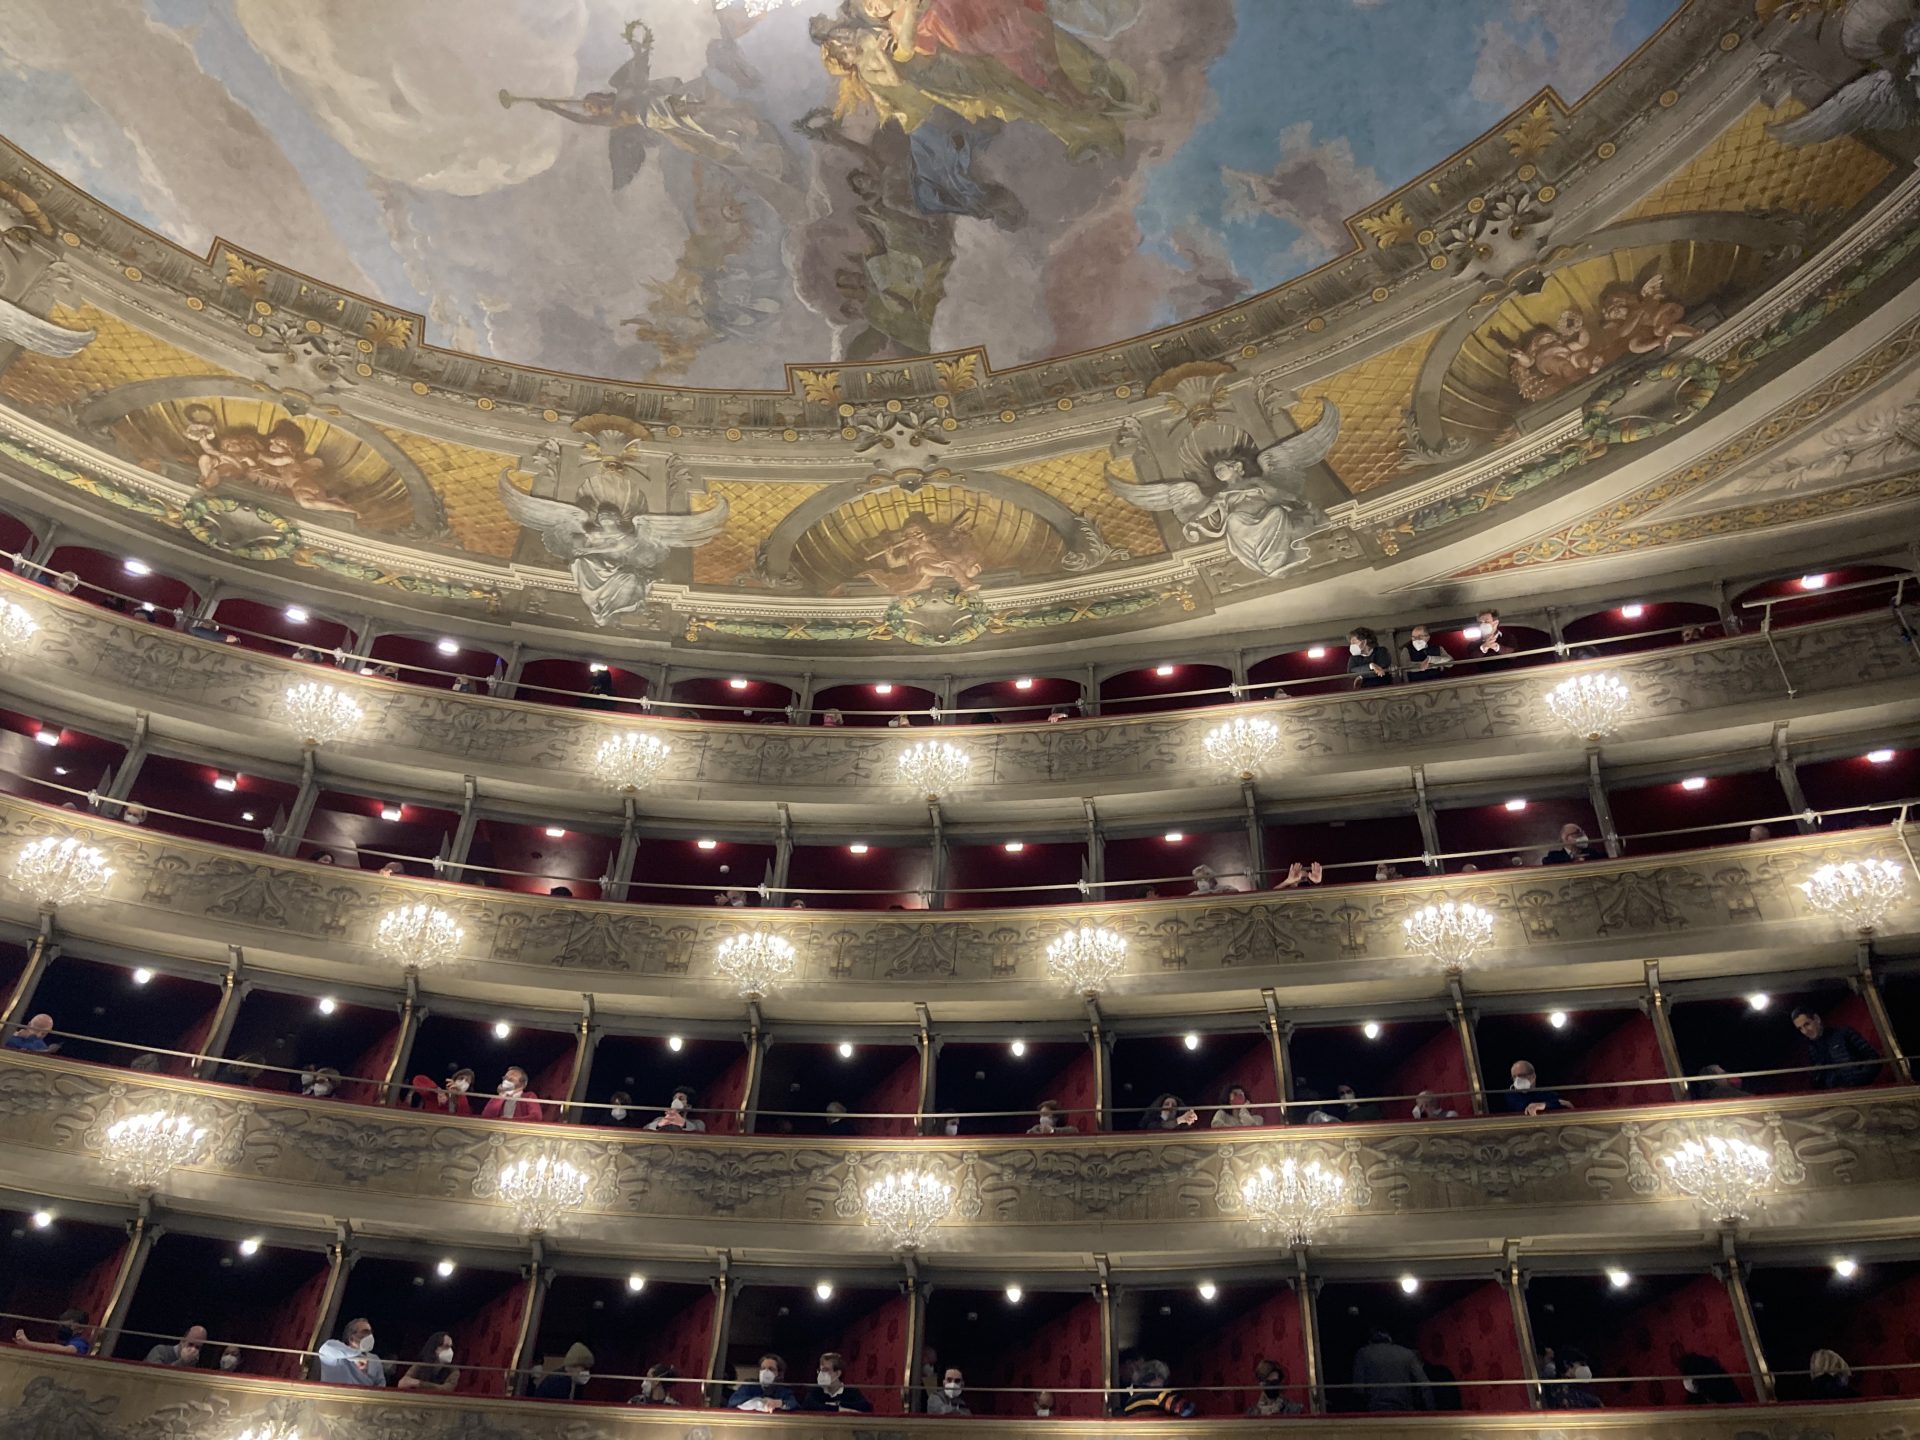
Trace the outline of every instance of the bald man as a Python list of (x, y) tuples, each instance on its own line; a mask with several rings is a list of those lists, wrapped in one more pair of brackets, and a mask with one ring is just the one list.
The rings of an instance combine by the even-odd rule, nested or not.
[(202, 1349), (208, 1337), (205, 1327), (193, 1324), (174, 1344), (158, 1344), (151, 1348), (146, 1357), (146, 1363), (177, 1368), (194, 1368), (199, 1365)]
[(4, 1048), (35, 1053), (56, 1053), (60, 1048), (57, 1043), (49, 1043), (46, 1037), (54, 1030), (54, 1020), (50, 1015), (43, 1013), (32, 1017), (25, 1026), (15, 1031), (4, 1043)]

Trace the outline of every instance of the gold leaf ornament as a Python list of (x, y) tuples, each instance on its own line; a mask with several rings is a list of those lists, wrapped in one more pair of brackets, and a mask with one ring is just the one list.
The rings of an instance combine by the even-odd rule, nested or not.
[(1524, 161), (1536, 160), (1558, 137), (1558, 129), (1548, 102), (1543, 101), (1536, 106), (1515, 126), (1504, 133), (1511, 157)]
[(1379, 248), (1384, 249), (1413, 241), (1420, 227), (1407, 215), (1403, 202), (1396, 201), (1379, 214), (1361, 218), (1357, 222), (1360, 229), (1373, 238)]
[(362, 332), (377, 348), (405, 348), (413, 340), (414, 322), (410, 317), (398, 316), (389, 316), (375, 309), (369, 315)]
[(841, 372), (837, 370), (820, 370), (796, 369), (794, 373), (802, 385), (803, 398), (808, 404), (836, 405), (842, 402), (844, 397), (841, 385)]
[(967, 354), (950, 361), (946, 360), (936, 361), (935, 368), (940, 389), (950, 394), (959, 394), (974, 390), (979, 386), (978, 369), (978, 355)]
[(224, 253), (226, 269), (223, 284), (237, 288), (245, 295), (256, 300), (264, 295), (269, 271), (263, 266), (252, 265), (234, 252), (230, 251)]

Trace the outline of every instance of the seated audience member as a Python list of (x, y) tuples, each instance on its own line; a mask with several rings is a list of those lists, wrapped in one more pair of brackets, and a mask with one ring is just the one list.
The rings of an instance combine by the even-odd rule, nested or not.
[(287, 1078), (268, 1069), (265, 1056), (256, 1050), (243, 1053), (221, 1069), (220, 1079), (225, 1083), (270, 1090), (286, 1090)]
[(1049, 711), (1045, 719), (1048, 724), (1064, 722), (1070, 718), (1068, 712), (1064, 709), (1057, 707)]
[(412, 1086), (423, 1110), (430, 1112), (469, 1117), (474, 1112), (469, 1093), (476, 1077), (472, 1068), (460, 1067), (449, 1074), (441, 1084), (435, 1085), (429, 1076), (420, 1074), (413, 1077)]
[(1353, 1384), (1362, 1391), (1364, 1409), (1372, 1412), (1435, 1410), (1436, 1404), (1428, 1375), (1416, 1352), (1394, 1342), (1387, 1331), (1374, 1330), (1365, 1344), (1356, 1352), (1353, 1364)]
[(1170, 1388), (1170, 1369), (1163, 1360), (1149, 1359), (1140, 1362), (1136, 1369), (1134, 1388), (1128, 1396), (1121, 1414), (1128, 1416), (1170, 1416), (1188, 1419), (1195, 1414), (1197, 1407), (1191, 1399)]
[(1879, 1072), (1880, 1053), (1857, 1030), (1847, 1026), (1828, 1026), (1818, 1013), (1801, 1005), (1791, 1012), (1792, 1023), (1808, 1042), (1808, 1065), (1839, 1067), (1819, 1070), (1809, 1077), (1812, 1088), (1851, 1088), (1870, 1084)]
[(1770, 828), (1762, 823), (1750, 826), (1747, 836), (1748, 843), (1759, 843), (1767, 841), (1773, 838)]
[(1568, 1409), (1591, 1409), (1604, 1408), (1604, 1403), (1592, 1386), (1593, 1374), (1588, 1357), (1581, 1350), (1568, 1348), (1560, 1358), (1557, 1368), (1563, 1378), (1542, 1386), (1542, 1401), (1547, 1408)]
[(1061, 1107), (1057, 1101), (1049, 1099), (1042, 1102), (1038, 1108), (1036, 1123), (1026, 1132), (1031, 1135), (1077, 1134), (1077, 1127), (1063, 1117)]
[(451, 1393), (458, 1387), (459, 1371), (454, 1367), (455, 1353), (452, 1337), (448, 1332), (440, 1331), (430, 1336), (421, 1349), (418, 1360), (409, 1366), (398, 1382), (397, 1387), (401, 1391), (420, 1390), (438, 1393)]
[(477, 693), (478, 685), (476, 678), (468, 675), (459, 675), (454, 678), (451, 687), (451, 693), (465, 695)]
[(1223, 1105), (1215, 1110), (1211, 1119), (1211, 1128), (1237, 1128), (1261, 1126), (1263, 1122), (1261, 1116), (1250, 1107), (1248, 1093), (1244, 1087), (1236, 1084), (1229, 1087)]
[(54, 1342), (42, 1342), (29, 1339), (24, 1329), (15, 1329), (14, 1343), (21, 1348), (47, 1353), (86, 1356), (94, 1352), (87, 1311), (69, 1308), (61, 1314), (57, 1323)]
[(386, 1381), (382, 1359), (374, 1353), (375, 1339), (371, 1322), (363, 1317), (348, 1322), (340, 1338), (328, 1339), (318, 1350), (320, 1383), (353, 1385), (368, 1388), (384, 1388)]
[(1719, 1360), (1695, 1353), (1682, 1355), (1678, 1367), (1689, 1404), (1736, 1404), (1743, 1403), (1739, 1388)]
[(49, 1042), (47, 1037), (55, 1029), (53, 1017), (43, 1013), (32, 1016), (25, 1026), (18, 1029), (4, 1041), (4, 1048), (33, 1053), (57, 1053), (61, 1046), (56, 1042)]
[(1056, 1406), (1053, 1392), (1046, 1390), (1041, 1390), (1034, 1395), (1033, 1404), (1034, 1417), (1040, 1419), (1052, 1418)]
[(844, 727), (845, 722), (843, 712), (836, 708), (830, 708), (823, 712), (821, 723), (823, 727), (832, 728)]
[(1569, 1110), (1576, 1108), (1555, 1092), (1537, 1089), (1537, 1071), (1529, 1061), (1521, 1060), (1513, 1063), (1510, 1069), (1511, 1087), (1504, 1095), (1502, 1103), (1506, 1112), (1536, 1116), (1555, 1110)]
[(624, 1091), (615, 1091), (609, 1098), (609, 1105), (599, 1123), (614, 1125), (624, 1125), (630, 1117), (633, 1103), (631, 1095)]
[(1395, 881), (1402, 878), (1401, 873), (1396, 865), (1386, 862), (1377, 863), (1373, 878), (1377, 882)]
[(1819, 1349), (1811, 1355), (1808, 1368), (1810, 1376), (1809, 1397), (1819, 1401), (1840, 1401), (1858, 1398), (1859, 1393), (1852, 1384), (1850, 1367), (1841, 1355), (1830, 1349)]
[(1548, 850), (1541, 859), (1542, 865), (1550, 865), (1583, 862), (1591, 858), (1589, 838), (1577, 822), (1569, 822), (1561, 827), (1559, 834), (1560, 848)]
[(1272, 887), (1278, 890), (1299, 888), (1305, 885), (1318, 885), (1322, 882), (1324, 874), (1321, 862), (1316, 860), (1304, 866), (1299, 862), (1294, 862), (1290, 865), (1286, 876)]
[(1694, 1082), (1691, 1087), (1694, 1098), (1706, 1100), (1731, 1100), (1749, 1098), (1749, 1092), (1735, 1079), (1729, 1077), (1723, 1066), (1713, 1063), (1703, 1067), (1700, 1079)]
[(1482, 656), (1498, 655), (1512, 648), (1507, 645), (1499, 623), (1499, 611), (1488, 609), (1476, 613), (1476, 623), (1481, 633), (1477, 645), (1478, 654)]
[(770, 1413), (777, 1411), (793, 1411), (799, 1406), (792, 1390), (782, 1382), (785, 1372), (784, 1360), (777, 1354), (769, 1353), (761, 1356), (756, 1381), (739, 1385), (726, 1402), (728, 1408)]
[(1197, 1122), (1197, 1113), (1172, 1093), (1163, 1093), (1143, 1112), (1138, 1128), (1145, 1130), (1174, 1130), (1194, 1126)]
[(1353, 675), (1355, 688), (1370, 688), (1388, 685), (1391, 679), (1392, 658), (1389, 650), (1381, 644), (1376, 633), (1367, 627), (1357, 627), (1349, 632), (1347, 673)]
[(229, 1373), (237, 1372), (241, 1369), (244, 1357), (239, 1345), (227, 1345), (218, 1359), (218, 1367), (221, 1371)]
[(338, 1071), (331, 1067), (302, 1069), (300, 1094), (313, 1098), (328, 1098), (338, 1091), (341, 1078)]
[(1259, 1393), (1255, 1403), (1246, 1413), (1250, 1417), (1267, 1417), (1301, 1414), (1302, 1406), (1285, 1394), (1286, 1372), (1278, 1362), (1262, 1356), (1256, 1363), (1254, 1374)]
[(737, 888), (730, 888), (723, 892), (717, 893), (713, 896), (713, 904), (726, 908), (744, 908), (747, 902), (745, 892)]
[(1432, 641), (1427, 626), (1417, 625), (1412, 629), (1409, 641), (1404, 648), (1405, 662), (1404, 668), (1409, 681), (1420, 681), (1438, 678), (1454, 663), (1453, 657), (1440, 645)]
[(677, 1372), (670, 1364), (656, 1363), (648, 1369), (642, 1380), (640, 1392), (629, 1399), (629, 1404), (639, 1406), (680, 1406), (683, 1402), (673, 1394), (673, 1387), (669, 1382), (677, 1378)]
[(483, 1119), (516, 1119), (533, 1122), (543, 1121), (546, 1117), (544, 1102), (530, 1090), (528, 1075), (520, 1066), (508, 1067), (497, 1089), (497, 1094), (486, 1102), (482, 1112)]
[(174, 1343), (158, 1343), (151, 1347), (145, 1358), (145, 1363), (176, 1368), (198, 1368), (202, 1350), (208, 1338), (205, 1326), (193, 1325)]
[(593, 1353), (584, 1343), (574, 1342), (566, 1351), (560, 1368), (545, 1375), (531, 1391), (533, 1398), (557, 1400), (574, 1400), (590, 1380), (594, 1357)]
[(1220, 880), (1212, 867), (1202, 864), (1194, 867), (1192, 871), (1193, 882), (1192, 895), (1202, 895), (1235, 893), (1234, 887)]
[(947, 1366), (943, 1374), (940, 1388), (929, 1394), (927, 1402), (927, 1414), (932, 1415), (968, 1415), (972, 1413), (964, 1397), (964, 1373), (958, 1366)]
[(148, 1074), (157, 1074), (161, 1072), (164, 1062), (161, 1056), (153, 1052), (141, 1052), (133, 1057), (128, 1063), (128, 1068), (133, 1071)]
[(704, 1132), (707, 1128), (706, 1123), (691, 1112), (692, 1090), (682, 1085), (673, 1091), (668, 1108), (644, 1127), (647, 1131), (660, 1132), (667, 1131), (693, 1133)]
[(826, 1352), (820, 1356), (816, 1377), (816, 1385), (807, 1395), (799, 1408), (809, 1411), (837, 1411), (872, 1413), (873, 1404), (856, 1389), (846, 1385), (844, 1380), (845, 1358), (840, 1352)]
[(1336, 1086), (1336, 1102), (1319, 1105), (1308, 1111), (1307, 1123), (1355, 1123), (1378, 1120), (1384, 1117), (1381, 1108), (1375, 1101), (1359, 1102), (1352, 1086), (1342, 1082)]
[(1458, 1118), (1458, 1111), (1447, 1106), (1444, 1100), (1432, 1090), (1423, 1090), (1417, 1096), (1411, 1112), (1412, 1118), (1419, 1120), (1451, 1119)]

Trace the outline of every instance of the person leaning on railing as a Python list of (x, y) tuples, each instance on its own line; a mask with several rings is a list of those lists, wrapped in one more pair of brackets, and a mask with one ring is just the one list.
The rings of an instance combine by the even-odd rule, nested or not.
[(1810, 1083), (1815, 1088), (1853, 1088), (1870, 1084), (1877, 1075), (1882, 1057), (1876, 1048), (1852, 1027), (1842, 1025), (1828, 1026), (1820, 1014), (1801, 1005), (1791, 1012), (1792, 1023), (1808, 1043), (1808, 1065), (1814, 1067), (1831, 1067), (1814, 1071)]

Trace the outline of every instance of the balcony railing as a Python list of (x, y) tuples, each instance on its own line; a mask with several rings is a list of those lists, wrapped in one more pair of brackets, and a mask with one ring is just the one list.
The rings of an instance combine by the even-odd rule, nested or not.
[(668, 800), (765, 801), (766, 795), (856, 803), (919, 800), (896, 780), (896, 758), (902, 746), (935, 734), (964, 745), (972, 760), (970, 778), (952, 799), (1202, 787), (1235, 780), (1204, 755), (1204, 736), (1228, 717), (1258, 714), (1280, 727), (1268, 774), (1309, 766), (1318, 774), (1403, 767), (1413, 745), (1427, 761), (1563, 749), (1572, 738), (1545, 708), (1546, 692), (1569, 674), (1600, 668), (1622, 676), (1635, 696), (1635, 711), (1618, 741), (1745, 719), (1760, 705), (1768, 717), (1854, 703), (1865, 686), (1879, 704), (1920, 688), (1920, 662), (1887, 617), (1868, 616), (1594, 661), (1500, 671), (1410, 686), (1176, 713), (1037, 724), (875, 730), (681, 721), (638, 713), (620, 716), (463, 694), (325, 669), (169, 630), (0, 574), (0, 595), (29, 609), (41, 629), (24, 654), (10, 661), (4, 689), (21, 700), (122, 718), (135, 708), (150, 712), (161, 734), (218, 735), (237, 757), (291, 756), (299, 742), (278, 711), (289, 684), (319, 678), (351, 689), (366, 715), (354, 738), (326, 748), (329, 770), (389, 778), (397, 771), (440, 771), (450, 792), (464, 773), (521, 786), (535, 772), (546, 795), (560, 789), (614, 811), (620, 800), (592, 779), (593, 753), (610, 734), (637, 727), (657, 733), (675, 748), (669, 774), (651, 793)]

